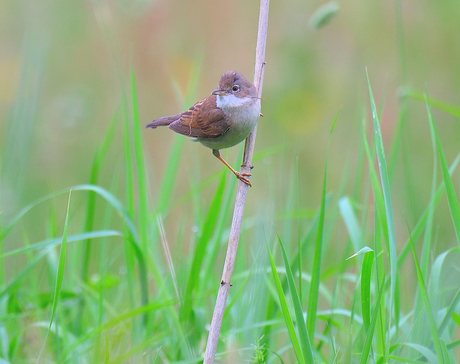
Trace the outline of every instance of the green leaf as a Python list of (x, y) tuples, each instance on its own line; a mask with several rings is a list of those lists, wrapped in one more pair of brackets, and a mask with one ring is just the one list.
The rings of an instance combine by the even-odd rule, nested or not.
[[(178, 179), (178, 174), (180, 170), (179, 165), (181, 158), (184, 145), (187, 139), (182, 136), (173, 133), (172, 138), (173, 140), (171, 148), (168, 154), (168, 158), (165, 164), (165, 168), (158, 193), (158, 201), (156, 205), (155, 212), (160, 213), (164, 216), (169, 210), (171, 203), (172, 194), (176, 183)], [(196, 91), (198, 88), (198, 82), (200, 78), (200, 69), (202, 62), (201, 58), (198, 58), (194, 63), (191, 73), (185, 100), (181, 96), (176, 96), (179, 102), (183, 104), (182, 107), (187, 108), (192, 104), (196, 97)], [(176, 95), (180, 95), (179, 87), (174, 87)]]
[(298, 331), (300, 340), (300, 346), (302, 351), (302, 355), (306, 363), (313, 364), (314, 362), (312, 350), (311, 343), (306, 327), (301, 304), (299, 296), (295, 285), (294, 278), (292, 273), (287, 255), (281, 240), (278, 235), (278, 240), (281, 248), (285, 266), (287, 279), (293, 303), (296, 318), (297, 326)]
[(334, 1), (330, 1), (317, 9), (310, 19), (310, 25), (313, 29), (317, 29), (321, 28), (325, 26), (338, 14), (340, 7), (338, 3)]
[(210, 240), (215, 229), (215, 225), (218, 218), (220, 208), (224, 194), (226, 179), (225, 174), (222, 174), (221, 180), (217, 189), (216, 190), (213, 200), (209, 208), (206, 219), (203, 225), (200, 237), (196, 245), (190, 270), (187, 283), (183, 306), (181, 308), (181, 315), (182, 319), (186, 320), (189, 318), (192, 308), (193, 293), (199, 282), (200, 271)]
[(442, 111), (446, 112), (459, 118), (460, 118), (460, 109), (459, 107), (431, 97), (428, 98), (426, 94), (413, 89), (408, 88), (404, 88), (399, 91), (401, 97), (409, 97), (415, 100), (421, 101), (425, 103), (428, 101), (430, 105)]
[[(59, 238), (45, 240), (25, 247), (13, 250), (2, 255), (0, 255), (0, 258), (8, 257), (10, 256), (27, 253), (33, 251), (39, 250), (50, 247), (56, 246), (62, 243), (63, 236)], [(111, 230), (104, 230), (100, 231), (96, 231), (67, 236), (67, 241), (68, 243), (80, 241), (85, 240), (87, 241), (93, 239), (107, 237), (122, 237), (122, 234), (120, 232)]]
[(446, 160), (436, 127), (434, 121), (432, 114), (431, 109), (429, 102), (428, 97), (426, 97), (426, 104), (431, 133), (434, 135), (439, 156), (441, 165), (441, 169), (446, 190), (447, 198), (452, 220), (457, 238), (457, 242), (460, 246), (460, 207), (450, 175)]
[[(103, 141), (95, 154), (91, 170), (90, 179), (89, 183), (92, 185), (98, 185), (98, 176), (100, 171), (103, 166), (103, 162), (107, 154), (109, 147), (113, 140), (118, 120), (117, 119), (116, 114), (114, 114), (109, 127), (106, 133)], [(86, 208), (85, 227), (85, 231), (92, 231), (94, 226), (96, 207), (96, 194), (91, 190), (88, 194), (88, 200)], [(82, 261), (81, 278), (84, 282), (88, 280), (88, 271), (91, 255), (91, 241), (89, 238), (85, 243), (84, 252), (82, 256)], [(82, 304), (85, 301), (81, 300)]]
[(371, 107), (374, 131), (380, 175), (385, 206), (385, 213), (387, 222), (390, 269), (391, 301), (395, 298), (396, 288), (397, 260), (397, 253), (394, 220), (389, 177), (380, 125), (379, 119), (371, 87), (368, 73), (366, 68), (366, 73)]
[(374, 258), (374, 251), (368, 251), (364, 256), (361, 273), (361, 296), (362, 310), (364, 326), (366, 331), (368, 330), (370, 325), (371, 311), (371, 286), (372, 270)]
[(56, 277), (56, 281), (53, 300), (51, 317), (50, 320), (48, 330), (50, 330), (54, 319), (60, 295), (64, 276), (66, 260), (67, 250), (67, 240), (68, 222), (70, 206), (71, 196), (72, 191), (70, 191), (68, 201), (63, 233), (60, 250), (58, 264), (58, 268)]
[(345, 223), (347, 230), (352, 242), (354, 249), (357, 250), (361, 246), (362, 246), (361, 242), (362, 238), (362, 232), (350, 201), (349, 197), (345, 196), (340, 199), (338, 203), (341, 215)]
[(370, 323), (369, 327), (366, 331), (366, 337), (363, 348), (361, 354), (359, 364), (367, 364), (370, 351), (374, 336), (375, 327), (377, 322), (381, 305), (381, 300), (383, 296), (384, 291), (383, 287), (384, 285), (382, 281), (381, 287), (383, 288), (379, 290), (379, 294), (377, 300), (377, 301), (373, 309)]
[(441, 336), (448, 325), (451, 321), (450, 321), (457, 308), (458, 304), (460, 301), (460, 288), (457, 292), (450, 305), (440, 326), (439, 327), (438, 332), (439, 336)]
[[(131, 149), (133, 150), (137, 174), (136, 179), (137, 179), (138, 221), (140, 236), (140, 244), (143, 250), (147, 250), (147, 245), (151, 239), (148, 239), (148, 232), (147, 228), (149, 220), (149, 211), (148, 207), (149, 197), (147, 185), (144, 156), (143, 141), (141, 133), (145, 128), (141, 126), (138, 105), (136, 86), (136, 80), (133, 66), (131, 69), (131, 99), (133, 135), (133, 144)], [(162, 279), (156, 267), (150, 267), (154, 269), (153, 273), (157, 281)]]
[[(425, 286), (424, 280), (422, 274), (416, 255), (415, 249), (412, 239), (410, 241), (413, 254), (414, 261), (421, 295), (425, 309), (426, 314), (430, 328), (432, 339), (435, 347), (437, 358), (437, 363), (443, 363), (442, 347), (441, 346), (440, 339), (433, 314), (431, 306)], [(428, 360), (429, 358), (425, 354), (424, 355)]]
[(316, 318), (319, 294), (319, 290), (321, 275), (321, 265), (323, 244), (326, 201), (327, 179), (328, 170), (329, 150), (331, 137), (337, 121), (339, 113), (337, 112), (330, 130), (327, 148), (325, 169), (324, 170), (322, 190), (321, 203), (314, 253), (312, 273), (312, 277), (309, 294), (309, 302), (307, 316), (307, 329), (309, 336), (314, 339)]
[(53, 323), (57, 308), (61, 291), (65, 268), (66, 261), (67, 247), (67, 240), (68, 222), (70, 206), (71, 196), (72, 190), (70, 190), (69, 193), (67, 208), (62, 239), (59, 256), (57, 273), (56, 276), (56, 281), (52, 306), (52, 310), (47, 332), (42, 346), (37, 358), (36, 363), (39, 363), (42, 354)]
[(442, 339), (440, 339), (440, 341), (442, 349), (444, 364), (451, 364), (452, 362), (450, 358), (448, 350), (444, 340)]
[(305, 364), (305, 359), (303, 356), (302, 352), (294, 326), (287, 304), (285, 295), (284, 294), (280, 279), (279, 278), (271, 251), (267, 242), (267, 249), (270, 262), (271, 266), (272, 274), (273, 275), (281, 309), (291, 342), (298, 361), (301, 364)]

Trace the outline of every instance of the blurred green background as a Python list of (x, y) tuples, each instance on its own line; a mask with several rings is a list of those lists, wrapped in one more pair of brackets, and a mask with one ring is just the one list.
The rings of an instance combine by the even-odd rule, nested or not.
[[(222, 72), (235, 69), (252, 79), (259, 7), (258, 1), (140, 1), (30, 1), (2, 1), (0, 15), (0, 219), (4, 226), (25, 205), (48, 193), (75, 185), (88, 183), (94, 157), (113, 121), (118, 124), (99, 178), (99, 184), (124, 201), (123, 186), (124, 164), (122, 126), (123, 100), (128, 96), (130, 67), (135, 73), (141, 125), (159, 117), (180, 112), (215, 89)], [(392, 188), (398, 241), (407, 238), (407, 225), (415, 224), (429, 200), (433, 162), (433, 156), (425, 103), (401, 96), (406, 90), (429, 91), (430, 97), (458, 106), (460, 98), (460, 3), (451, 1), (342, 1), (337, 15), (321, 30), (310, 27), (310, 18), (325, 2), (293, 0), (271, 2), (262, 108), (264, 116), (259, 123), (252, 181), (245, 214), (248, 226), (257, 226), (262, 231), (257, 236), (272, 235), (274, 227), (282, 231), (288, 219), (299, 214), (309, 218), (320, 203), (328, 137), (335, 115), (340, 112), (332, 137), (329, 157), (328, 192), (352, 191), (356, 171), (366, 167), (357, 155), (362, 121), (366, 122), (368, 134), (372, 133), (366, 79), (366, 66), (381, 115), (381, 126), (390, 167), (394, 170)], [(184, 141), (177, 177), (165, 222), (175, 264), (181, 265), (184, 247), (196, 231), (194, 214), (206, 212), (216, 189), (218, 176), (223, 167), (204, 146)], [(3, 244), (4, 252), (43, 239), (49, 234), (49, 216), (55, 214), (60, 227), (64, 221), (67, 196), (61, 195), (41, 209), (33, 209)], [(179, 139), (168, 129), (142, 130), (151, 207), (155, 212), (159, 189), (173, 141)], [(460, 121), (453, 115), (434, 109), (434, 115), (448, 163), (452, 162), (460, 151)], [(435, 221), (437, 239), (432, 248), (438, 253), (456, 244), (447, 204), (443, 198)], [(265, 240), (248, 239), (244, 249), (249, 252), (247, 266), (251, 266), (254, 256), (265, 255)], [(241, 161), (241, 146), (223, 152), (223, 156), (236, 167)], [(5, 280), (11, 278), (22, 260), (3, 262)], [(199, 202), (190, 197), (190, 189), (204, 181), (205, 186)], [(397, 127), (401, 128), (399, 146), (392, 155), (392, 147)], [(336, 253), (325, 259), (325, 269), (334, 265)], [(297, 193), (299, 189), (299, 204), (286, 206)], [(216, 280), (221, 268), (220, 259), (215, 266)], [(453, 178), (458, 193), (458, 171)], [(84, 203), (75, 196), (77, 208)]]
[[(258, 1), (102, 1), (66, 2), (40, 1), (7, 1), (2, 4), (0, 66), (0, 132), (2, 147), (1, 203), (4, 218), (34, 199), (48, 192), (87, 181), (93, 156), (120, 102), (131, 64), (136, 74), (141, 119), (144, 124), (157, 117), (181, 111), (185, 105), (175, 97), (173, 81), (185, 95), (194, 66), (200, 68), (194, 102), (208, 95), (216, 86), (220, 76), (225, 70), (236, 69), (252, 78), (258, 14)], [(333, 118), (341, 110), (332, 145), (330, 183), (339, 178), (347, 161), (352, 164), (361, 115), (367, 115), (365, 73), (367, 66), (377, 102), (381, 101), (384, 138), (389, 147), (399, 112), (398, 90), (402, 85), (424, 91), (426, 86), (433, 97), (455, 104), (459, 101), (460, 5), (454, 2), (404, 1), (400, 10), (395, 2), (364, 1), (341, 2), (339, 14), (324, 28), (313, 30), (309, 25), (310, 16), (324, 3), (317, 1), (276, 2), (271, 3), (262, 112), (256, 151), (283, 150), (256, 163), (249, 203), (255, 205), (262, 199), (267, 185), (281, 191), (288, 170), (298, 157), (299, 169), (304, 183), (302, 197), (316, 204), (325, 158), (325, 145)], [(411, 101), (404, 133), (412, 195), (417, 196), (428, 190), (431, 165), (431, 149), (424, 105)], [(173, 137), (169, 130), (144, 130), (143, 135), (153, 198)], [(177, 191), (186, 188), (193, 168), (199, 163), (201, 176), (205, 178), (222, 167), (209, 151), (199, 145), (186, 143)], [(453, 116), (435, 112), (446, 154), (452, 158), (458, 151), (460, 124)], [(119, 169), (121, 156), (116, 147), (111, 150), (110, 160), (104, 175), (106, 184)], [(419, 209), (424, 201), (415, 197), (412, 203), (398, 200), (398, 210)], [(230, 151), (230, 161), (236, 165), (236, 152)], [(398, 10), (402, 18), (402, 31), (398, 31)]]

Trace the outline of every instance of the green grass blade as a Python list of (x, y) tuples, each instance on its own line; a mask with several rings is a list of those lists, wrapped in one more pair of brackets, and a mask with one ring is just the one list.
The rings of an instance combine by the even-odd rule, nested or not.
[[(431, 137), (433, 154), (433, 169), (430, 199), (427, 209), (428, 213), (423, 243), (423, 251), (422, 255), (421, 264), (422, 273), (424, 276), (428, 276), (430, 260), (431, 256), (432, 248), (431, 246), (433, 238), (432, 236), (433, 224), (435, 208), (435, 202), (437, 179), (437, 164), (436, 141), (434, 137), (433, 133), (431, 133)], [(417, 302), (421, 301), (416, 299), (416, 303)]]
[(414, 245), (412, 239), (410, 239), (411, 246), (418, 280), (420, 291), (426, 314), (430, 328), (432, 339), (435, 347), (438, 363), (444, 363), (443, 358), (442, 349), (438, 332), (430, 303), (425, 285), (421, 270), (417, 259)]
[[(99, 147), (94, 157), (91, 170), (89, 183), (92, 185), (97, 185), (98, 181), (99, 173), (103, 166), (103, 162), (110, 146), (113, 141), (116, 129), (118, 112), (113, 114), (111, 122), (103, 141)], [(85, 241), (82, 252), (80, 277), (83, 282), (88, 282), (89, 266), (91, 261), (92, 251), (92, 241), (90, 238)], [(88, 194), (88, 199), (86, 209), (86, 214), (84, 226), (85, 226), (85, 231), (92, 231), (94, 227), (96, 210), (96, 193), (91, 190)], [(79, 305), (79, 312), (76, 316), (79, 318), (84, 316), (85, 300), (80, 300)], [(76, 319), (75, 331), (80, 331), (82, 320)]]
[(0, 299), (3, 299), (3, 297), (14, 292), (17, 288), (21, 286), (22, 281), (30, 274), (33, 272), (33, 269), (40, 261), (45, 255), (46, 251), (41, 252), (33, 258), (29, 260), (27, 264), (20, 272), (16, 273), (13, 279), (8, 284), (4, 286), (0, 292)]
[(301, 304), (300, 298), (295, 285), (294, 278), (292, 272), (290, 268), (290, 264), (285, 250), (281, 240), (278, 235), (278, 240), (281, 248), (286, 271), (287, 281), (288, 281), (289, 289), (293, 302), (300, 342), (300, 345), (305, 363), (312, 364), (314, 363), (313, 354), (312, 350), (311, 343), (306, 327)]
[(66, 217), (65, 219), (64, 228), (60, 250), (58, 264), (58, 268), (55, 287), (54, 296), (52, 307), (52, 311), (48, 330), (50, 330), (54, 319), (61, 290), (64, 276), (65, 267), (67, 251), (67, 236), (69, 216), (70, 205), (71, 197), (71, 192), (70, 190), (68, 200)]
[[(149, 241), (147, 234), (148, 219), (149, 213), (148, 208), (149, 196), (146, 183), (147, 181), (146, 177), (143, 144), (141, 133), (145, 128), (141, 126), (140, 119), (136, 87), (136, 80), (133, 67), (131, 67), (131, 102), (133, 126), (133, 143), (132, 148), (134, 155), (134, 159), (136, 166), (137, 174), (136, 178), (137, 182), (138, 220), (140, 240), (140, 245), (143, 250), (147, 251), (147, 245)], [(153, 273), (158, 285), (159, 283), (160, 275), (156, 267)]]
[[(218, 220), (216, 222), (216, 226), (213, 238), (213, 243), (208, 251), (202, 264), (201, 273), (203, 277), (211, 277), (213, 274), (216, 260), (218, 259), (219, 251), (221, 247), (220, 243), (223, 239), (224, 233), (228, 230), (227, 221), (231, 221), (231, 215), (233, 211), (233, 199), (235, 188), (237, 184), (237, 179), (227, 173), (228, 170), (222, 169), (220, 173), (230, 178), (225, 194), (222, 201)], [(232, 304), (229, 301), (227, 308)]]
[(177, 300), (171, 299), (150, 302), (146, 305), (134, 308), (126, 312), (119, 313), (114, 317), (109, 319), (101, 325), (93, 327), (82, 335), (76, 340), (70, 344), (62, 354), (62, 360), (58, 362), (68, 362), (65, 360), (69, 360), (69, 357), (78, 352), (77, 348), (80, 346), (84, 346), (89, 340), (102, 332), (116, 327), (126, 321), (150, 312), (154, 312), (159, 311), (163, 308), (173, 306), (177, 304)]
[[(32, 251), (39, 250), (44, 248), (56, 246), (62, 243), (63, 236), (59, 238), (49, 239), (32, 244), (22, 248), (15, 249), (4, 254), (0, 255), (0, 258), (3, 258), (15, 255), (27, 253)], [(92, 239), (117, 236), (121, 237), (122, 235), (120, 232), (112, 230), (103, 230), (99, 231), (95, 231), (73, 235), (67, 237), (67, 243), (75, 242), (84, 240), (85, 242)]]
[(396, 240), (395, 233), (393, 211), (388, 171), (379, 120), (367, 70), (366, 68), (366, 73), (371, 107), (373, 122), (375, 139), (381, 180), (385, 207), (385, 211), (387, 223), (390, 263), (390, 279), (392, 302), (395, 298), (396, 290), (397, 260)]
[[(111, 193), (105, 189), (99, 186), (96, 186), (85, 184), (81, 185), (78, 185), (71, 187), (71, 191), (93, 191), (106, 200), (115, 210), (121, 218), (122, 218), (135, 242), (139, 241), (137, 229), (127, 210), (117, 198)], [(62, 193), (69, 190), (67, 189), (59, 192)]]
[[(126, 93), (124, 91), (123, 96), (123, 145), (124, 167), (124, 177), (126, 201), (126, 215), (131, 216), (133, 220), (135, 215), (134, 196), (134, 184), (133, 169), (131, 151), (131, 133), (129, 119), (129, 106)], [(134, 258), (128, 244), (130, 234), (132, 234), (132, 230), (127, 227), (124, 233), (128, 238), (124, 240), (124, 253), (127, 287), (128, 285), (127, 294), (128, 300), (131, 307), (135, 307), (135, 301), (133, 289), (134, 285)], [(137, 242), (140, 240), (136, 229), (136, 236), (131, 235), (133, 240)]]
[(451, 318), (457, 308), (458, 305), (460, 301), (460, 289), (459, 289), (456, 294), (452, 301), (440, 326), (439, 327), (439, 331), (438, 329), (439, 336), (441, 336), (451, 321)]
[[(131, 135), (132, 131), (130, 126), (129, 117), (129, 104), (126, 93), (123, 93), (122, 107), (123, 131), (123, 145), (124, 167), (125, 181), (126, 204), (126, 208), (130, 215), (134, 218), (135, 214), (134, 197), (134, 187), (133, 183), (134, 179), (133, 172), (131, 145), (132, 145), (131, 139)], [(138, 240), (138, 237), (135, 238)]]
[(310, 338), (314, 341), (315, 328), (319, 294), (319, 288), (321, 277), (321, 264), (323, 244), (326, 201), (327, 180), (329, 152), (330, 141), (338, 118), (338, 113), (337, 113), (331, 127), (329, 137), (327, 148), (325, 169), (324, 172), (322, 189), (321, 204), (315, 246), (313, 262), (312, 275), (308, 301), (309, 300), (307, 316), (307, 330)]
[(96, 193), (112, 206), (128, 228), (130, 234), (133, 238), (132, 242), (137, 245), (138, 237), (137, 229), (126, 209), (114, 195), (102, 187), (86, 184), (78, 185), (54, 192), (38, 199), (21, 210), (12, 220), (4, 230), (0, 240), (4, 238), (19, 220), (25, 216), (28, 212), (41, 203), (48, 200), (65, 193), (69, 193), (70, 190), (74, 191), (92, 191)]
[(383, 286), (384, 288), (384, 283), (382, 282), (378, 297), (372, 313), (372, 315), (369, 327), (366, 331), (366, 337), (359, 363), (362, 364), (367, 364), (374, 336), (374, 333), (380, 310), (381, 306), (381, 300), (383, 296), (384, 291)]
[[(430, 105), (440, 110), (460, 118), (460, 109), (459, 107), (431, 97), (429, 96), (428, 101)], [(409, 97), (415, 100), (421, 101), (426, 104), (427, 100), (427, 95), (414, 89), (406, 88), (402, 90), (401, 89), (400, 93), (402, 97)]]
[[(309, 243), (314, 240), (315, 232), (317, 231), (320, 213), (320, 208), (318, 208), (309, 225), (309, 226), (301, 240), (301, 250), (296, 252), (297, 254), (292, 261), (291, 268), (293, 275), (297, 274), (299, 266), (298, 261), (306, 254), (309, 247)], [(267, 304), (266, 320), (269, 321), (272, 317), (276, 315), (278, 308), (279, 308), (275, 300), (270, 300)], [(331, 200), (331, 195), (326, 196), (326, 210), (330, 204)], [(266, 326), (264, 332), (264, 336), (268, 338), (269, 331), (270, 331), (268, 326)], [(282, 288), (287, 290), (287, 282), (285, 278), (282, 282)]]
[[(155, 212), (160, 213), (164, 216), (169, 210), (169, 208), (173, 190), (177, 180), (177, 176), (179, 172), (179, 162), (180, 164), (184, 144), (187, 140), (183, 136), (174, 134), (173, 137), (173, 143), (170, 151), (168, 155), (168, 158), (158, 194), (159, 198), (156, 207)], [(200, 57), (194, 64), (194, 66), (191, 72), (187, 93), (184, 100), (180, 100), (183, 102), (182, 108), (188, 108), (195, 100), (196, 91), (198, 87), (198, 82), (200, 73), (201, 61)], [(179, 94), (178, 90), (175, 94)]]
[(341, 215), (344, 221), (355, 251), (358, 251), (362, 245), (361, 240), (362, 242), (362, 232), (360, 227), (356, 216), (350, 201), (349, 197), (346, 196), (341, 198), (338, 203)]
[[(85, 185), (79, 185), (71, 188), (73, 191), (86, 190), (94, 191), (106, 200), (116, 211), (122, 218), (128, 230), (128, 235), (124, 241), (126, 241), (125, 254), (129, 254), (131, 257), (131, 250), (134, 254), (134, 256), (138, 263), (137, 267), (139, 272), (138, 278), (139, 280), (139, 285), (141, 293), (141, 301), (146, 304), (148, 296), (148, 285), (147, 270), (145, 260), (145, 255), (138, 243), (138, 236), (136, 228), (128, 212), (120, 202), (119, 200), (114, 197), (111, 193), (99, 186)], [(128, 278), (129, 284), (132, 284), (130, 292), (131, 294), (133, 292), (134, 286), (129, 277)], [(134, 304), (133, 300), (131, 303)], [(127, 260), (128, 265), (128, 257)]]
[(371, 250), (365, 253), (362, 265), (361, 274), (361, 299), (363, 319), (365, 330), (368, 331), (370, 325), (371, 313), (371, 286), (372, 270), (374, 259), (374, 251)]
[(68, 193), (70, 189), (67, 189), (55, 192), (54, 192), (44, 196), (27, 205), (23, 208), (13, 217), (10, 223), (6, 225), (0, 233), (0, 243), (4, 239), (18, 222), (31, 210), (38, 205), (50, 199), (63, 193)]
[[(302, 238), (301, 240), (302, 233), (302, 229), (300, 213), (301, 208), (300, 203), (300, 188), (299, 163), (299, 159), (297, 155), (295, 162), (295, 180), (295, 192), (296, 196), (295, 197), (296, 201), (297, 215), (296, 217), (297, 221), (297, 245), (298, 257), (297, 262), (298, 262), (297, 266), (298, 272), (302, 272), (302, 256), (300, 253), (302, 250)], [(298, 275), (299, 287), (299, 295), (302, 299), (303, 296), (302, 291), (303, 290), (302, 285), (302, 275), (300, 274)]]
[(177, 175), (179, 172), (179, 164), (181, 160), (182, 151), (184, 146), (185, 138), (182, 136), (174, 134), (172, 138), (173, 138), (173, 142), (170, 150), (168, 154), (168, 158), (165, 166), (165, 172), (164, 172), (158, 194), (159, 198), (155, 211), (164, 215), (166, 214), (169, 209), (171, 199), (173, 190), (175, 185), (175, 181), (177, 181)]
[[(321, 206), (320, 206), (312, 219), (310, 224), (308, 228), (305, 232), (303, 237), (301, 239), (301, 250), (299, 250), (293, 260), (292, 259), (291, 270), (295, 276), (298, 272), (299, 266), (298, 261), (306, 254), (309, 247), (309, 243), (314, 240), (315, 234), (317, 231), (321, 213)], [(332, 194), (327, 194), (326, 197), (325, 210), (327, 210), (332, 200)], [(283, 288), (286, 288), (287, 283), (285, 279), (283, 283)]]
[(298, 339), (297, 335), (287, 304), (286, 298), (284, 294), (281, 282), (277, 272), (274, 260), (270, 249), (267, 242), (267, 249), (270, 262), (271, 266), (272, 274), (275, 281), (276, 290), (278, 295), (279, 301), (286, 326), (295, 354), (299, 363), (304, 364), (306, 359), (303, 357), (301, 348)]
[(25, 206), (22, 210), (13, 217), (11, 221), (3, 230), (0, 235), (0, 241), (5, 238), (14, 226), (29, 212), (34, 208), (42, 203), (65, 193), (69, 193), (70, 190), (75, 191), (91, 191), (96, 193), (107, 201), (117, 212), (127, 226), (131, 234), (136, 241), (138, 236), (137, 229), (126, 209), (118, 199), (110, 192), (102, 187), (88, 184), (81, 185), (78, 185), (60, 190), (46, 195)]
[[(363, 126), (362, 131), (362, 135), (363, 145), (367, 159), (368, 163), (369, 173), (369, 177), (374, 197), (375, 211), (375, 215), (379, 215), (379, 212), (384, 210), (384, 200), (382, 190), (380, 185), (378, 176), (374, 166), (374, 162), (370, 147)], [(380, 224), (383, 230), (382, 233), (386, 238), (388, 235), (388, 231), (387, 227), (386, 220), (381, 218), (377, 216), (376, 219)], [(382, 249), (378, 246), (375, 250), (378, 251)]]
[(222, 204), (226, 181), (226, 177), (223, 173), (221, 179), (211, 204), (205, 221), (202, 227), (202, 233), (196, 245), (192, 263), (190, 268), (183, 305), (181, 309), (181, 315), (182, 319), (188, 320), (189, 317), (192, 310), (193, 294), (199, 282), (200, 271), (209, 243), (214, 232), (216, 223), (219, 215), (219, 211)]
[(359, 255), (364, 255), (361, 271), (361, 303), (363, 319), (364, 328), (366, 331), (369, 329), (371, 317), (371, 296), (372, 270), (374, 259), (374, 252), (370, 247), (365, 246), (356, 253), (349, 257), (347, 260), (355, 257)]
[(67, 250), (67, 236), (69, 217), (70, 205), (72, 189), (69, 193), (67, 208), (62, 239), (59, 256), (55, 287), (50, 320), (49, 321), (48, 329), (42, 346), (37, 358), (36, 363), (39, 363), (42, 354), (55, 317), (60, 295), (64, 276), (66, 260)]
[(318, 29), (323, 27), (329, 23), (339, 12), (340, 7), (338, 3), (334, 1), (330, 1), (319, 7), (311, 17), (309, 23), (310, 23), (310, 27), (314, 29)]
[[(429, 277), (430, 266), (432, 258), (433, 229), (435, 210), (435, 202), (437, 179), (437, 152), (436, 141), (433, 133), (431, 133), (431, 137), (433, 156), (432, 155), (433, 161), (431, 190), (429, 203), (426, 208), (427, 216), (425, 224), (423, 241), (422, 246), (423, 247), (422, 252), (420, 265), (421, 267), (422, 276)], [(414, 298), (414, 306), (413, 311), (414, 317), (422, 317), (424, 308), (423, 305), (423, 300), (420, 299), (420, 292), (418, 289)], [(427, 342), (424, 340), (428, 338), (429, 333), (424, 330), (417, 330), (413, 332), (411, 340), (417, 342)], [(429, 287), (433, 287), (431, 279)]]
[(443, 361), (444, 364), (451, 364), (452, 362), (446, 345), (444, 340), (440, 339), (441, 347), (442, 347)]
[[(136, 164), (137, 196), (136, 196), (138, 207), (138, 223), (139, 239), (138, 244), (139, 250), (136, 255), (138, 259), (142, 259), (139, 268), (146, 271), (138, 277), (142, 295), (142, 304), (147, 304), (149, 299), (148, 294), (148, 289), (146, 269), (144, 262), (143, 255), (148, 253), (150, 247), (151, 249), (159, 248), (158, 245), (151, 247), (150, 246), (153, 240), (148, 235), (149, 213), (148, 204), (150, 200), (147, 187), (147, 181), (145, 167), (143, 144), (141, 132), (145, 129), (141, 125), (138, 104), (135, 73), (133, 67), (131, 67), (131, 108), (132, 114), (133, 136), (132, 140), (133, 144), (131, 148), (134, 154), (134, 160)], [(149, 268), (155, 280), (156, 286), (163, 287), (163, 279), (159, 271), (160, 262), (157, 259), (154, 264), (150, 264)]]
[(390, 355), (389, 358), (397, 362), (412, 364), (426, 364), (426, 361), (413, 360), (413, 359), (406, 358), (392, 355)]
[(460, 207), (450, 175), (443, 149), (440, 140), (433, 118), (429, 101), (427, 96), (426, 100), (426, 104), (427, 110), (431, 133), (434, 135), (435, 139), (441, 166), (441, 169), (445, 186), (447, 198), (452, 220), (457, 238), (457, 242), (460, 246)]
[[(435, 194), (433, 204), (426, 207), (421, 216), (417, 222), (411, 233), (412, 234), (412, 238), (415, 242), (419, 238), (426, 224), (429, 214), (430, 209), (436, 207), (440, 200), (444, 191), (445, 185), (443, 180), (438, 187)], [(410, 244), (409, 239), (405, 243), (403, 248), (400, 253), (398, 257), (398, 269), (401, 268), (407, 256), (410, 251)], [(455, 170), (457, 166), (460, 161), (460, 153), (451, 165), (449, 169), (450, 176)]]
[(409, 347), (413, 349), (423, 356), (426, 359), (422, 362), (426, 363), (427, 362), (433, 364), (437, 364), (441, 363), (446, 364), (443, 362), (439, 362), (435, 353), (429, 348), (423, 345), (418, 344), (416, 343), (408, 342), (406, 343), (401, 344), (408, 347)]
[[(110, 126), (107, 131), (103, 141), (95, 155), (92, 165), (89, 184), (94, 185), (98, 185), (98, 177), (108, 150), (112, 142), (116, 130), (117, 120), (114, 113)], [(90, 191), (88, 195), (88, 200), (86, 210), (85, 227), (85, 231), (91, 231), (93, 230), (96, 207), (96, 193)], [(87, 281), (88, 275), (88, 268), (91, 256), (91, 240), (89, 239), (85, 242), (84, 253), (82, 258), (81, 281)]]

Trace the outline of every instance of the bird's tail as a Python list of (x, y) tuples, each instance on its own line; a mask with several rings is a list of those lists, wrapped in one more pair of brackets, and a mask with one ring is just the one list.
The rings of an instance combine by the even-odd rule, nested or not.
[(169, 125), (176, 120), (180, 118), (181, 114), (177, 114), (177, 115), (168, 116), (153, 120), (153, 121), (146, 125), (146, 128), (154, 128), (162, 126), (167, 126)]

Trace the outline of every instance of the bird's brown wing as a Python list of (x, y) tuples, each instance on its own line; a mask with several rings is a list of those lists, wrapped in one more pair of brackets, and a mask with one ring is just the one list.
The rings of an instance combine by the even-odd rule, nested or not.
[(178, 133), (192, 137), (203, 138), (215, 138), (225, 133), (230, 127), (226, 120), (225, 115), (221, 109), (216, 106), (216, 95), (212, 95), (195, 104), (187, 111), (181, 114), (180, 118), (169, 124), (169, 128)]

